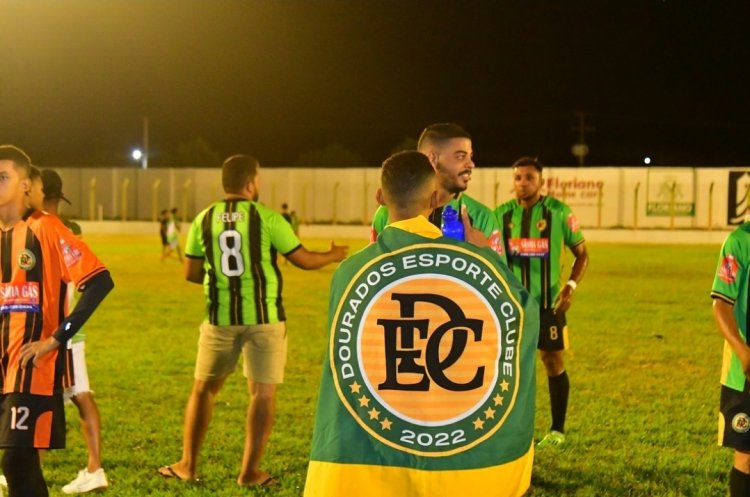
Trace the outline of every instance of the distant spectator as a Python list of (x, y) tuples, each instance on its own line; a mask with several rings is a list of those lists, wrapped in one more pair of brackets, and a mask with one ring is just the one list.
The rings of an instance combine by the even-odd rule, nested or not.
[(292, 217), (288, 209), (288, 204), (283, 202), (282, 207), (282, 216), (291, 226), (292, 222)]
[(178, 210), (175, 206), (167, 215), (167, 221), (166, 234), (168, 245), (166, 250), (162, 256), (162, 260), (167, 257), (173, 252), (175, 252), (179, 261), (183, 261), (181, 250), (179, 244), (179, 239), (180, 227), (178, 217)]
[(167, 236), (167, 229), (169, 218), (167, 209), (163, 209), (160, 213), (159, 218), (159, 231), (161, 240), (162, 248), (162, 253), (161, 257), (162, 261), (166, 258), (169, 252), (169, 242)]
[(295, 235), (299, 236), (299, 230), (300, 220), (296, 213), (296, 211), (292, 210), (290, 214), (290, 219), (291, 219), (290, 223), (292, 226), (293, 231)]

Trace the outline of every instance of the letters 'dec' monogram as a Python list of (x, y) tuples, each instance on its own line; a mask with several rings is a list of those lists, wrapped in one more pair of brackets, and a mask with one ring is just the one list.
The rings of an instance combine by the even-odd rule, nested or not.
[(501, 427), (514, 403), (519, 385), (518, 353), (524, 314), (494, 265), (482, 257), (459, 246), (427, 243), (408, 247), (375, 259), (357, 271), (337, 305), (330, 329), (330, 360), (334, 383), (340, 400), (349, 412), (370, 436), (391, 447), (404, 452), (438, 457), (461, 452), (482, 442)]

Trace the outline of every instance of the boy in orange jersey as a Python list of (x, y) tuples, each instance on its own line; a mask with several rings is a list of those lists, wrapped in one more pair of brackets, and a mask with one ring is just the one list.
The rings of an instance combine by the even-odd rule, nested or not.
[[(31, 186), (29, 178), (30, 159), (22, 150), (11, 145), (0, 145), (0, 331), (0, 440), (0, 448), (4, 449), (2, 467), (11, 497), (47, 497), (48, 493), (39, 460), (39, 449), (63, 448), (65, 443), (65, 421), (62, 395), (65, 359), (64, 347), (114, 286), (108, 271), (84, 243), (70, 232), (56, 217), (37, 211), (26, 211), (25, 200)], [(62, 286), (69, 283), (75, 285), (81, 293), (81, 298), (68, 316), (62, 320), (60, 310), (63, 296)]]

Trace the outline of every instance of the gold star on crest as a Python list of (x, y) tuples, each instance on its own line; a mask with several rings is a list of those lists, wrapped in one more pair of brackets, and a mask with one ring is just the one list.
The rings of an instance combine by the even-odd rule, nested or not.
[(484, 421), (480, 419), (482, 418), (477, 418), (477, 419), (473, 421), (473, 426), (474, 424), (475, 429), (483, 429)]
[(380, 422), (382, 430), (390, 430), (392, 425), (392, 422), (386, 417), (384, 420)]
[(363, 395), (358, 399), (361, 407), (369, 407), (369, 403), (370, 399)]
[(355, 382), (349, 385), (349, 386), (351, 389), (351, 393), (359, 393), (361, 388), (361, 384), (360, 386), (355, 380)]
[(379, 417), (380, 412), (376, 409), (373, 407), (368, 413), (371, 420), (377, 420)]
[(500, 388), (501, 386), (502, 391), (508, 391), (509, 387), (510, 384), (504, 379), (502, 383), (500, 383)]
[(493, 397), (494, 404), (497, 405), (503, 405), (504, 398), (498, 394), (496, 394), (495, 397)]
[(494, 418), (495, 410), (490, 407), (488, 407), (484, 412), (486, 419)]

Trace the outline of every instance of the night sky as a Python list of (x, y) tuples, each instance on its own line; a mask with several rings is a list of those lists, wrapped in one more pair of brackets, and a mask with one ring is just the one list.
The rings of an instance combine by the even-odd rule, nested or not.
[(585, 112), (590, 165), (640, 165), (649, 154), (657, 165), (750, 165), (750, 1), (710, 1), (440, 1), (402, 0), (396, 1), (54, 0), (1, 0), (0, 9), (0, 142), (13, 143), (27, 150), (37, 164), (49, 167), (134, 164), (127, 156), (141, 141), (143, 115), (149, 117), (151, 166), (169, 166), (181, 144), (201, 138), (220, 157), (239, 152), (256, 155), (264, 165), (293, 166), (308, 152), (336, 144), (359, 155), (362, 164), (377, 166), (404, 138), (416, 138), (427, 123), (446, 121), (460, 122), (473, 136), (477, 165), (505, 166), (521, 155), (535, 155), (549, 165), (577, 165), (570, 148), (577, 140), (575, 112)]

